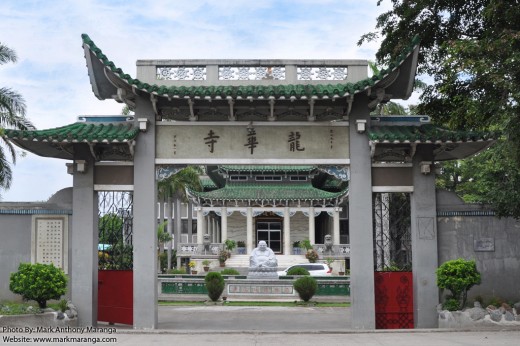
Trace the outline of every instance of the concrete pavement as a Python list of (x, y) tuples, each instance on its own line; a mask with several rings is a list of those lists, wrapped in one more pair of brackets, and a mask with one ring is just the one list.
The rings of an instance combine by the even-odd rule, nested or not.
[[(165, 345), (292, 345), (328, 345), (362, 345), (437, 346), (461, 345), (465, 346), (516, 345), (520, 339), (520, 327), (506, 327), (472, 330), (443, 330), (439, 329), (417, 330), (382, 330), (368, 331), (352, 330), (350, 326), (351, 308), (276, 307), (185, 306), (159, 306), (159, 329), (146, 331), (134, 330), (124, 326), (117, 326), (114, 333), (42, 333), (29, 335), (21, 333), (0, 333), (0, 344), (25, 345), (43, 344), (62, 345)], [(64, 339), (53, 341), (49, 339), (45, 341), (34, 339), (34, 337), (60, 337)], [(13, 336), (31, 338), (23, 341), (4, 339)], [(71, 338), (96, 338), (71, 341)], [(109, 325), (99, 325), (105, 327)]]

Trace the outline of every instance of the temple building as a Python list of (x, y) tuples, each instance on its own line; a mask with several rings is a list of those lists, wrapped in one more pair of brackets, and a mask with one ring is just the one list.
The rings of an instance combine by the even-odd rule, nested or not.
[[(69, 241), (72, 300), (80, 312), (80, 325), (95, 325), (98, 317), (98, 220), (110, 211), (99, 211), (111, 202), (105, 193), (113, 191), (130, 196), (124, 208), (112, 202), (124, 226), (131, 226), (131, 236), (126, 238), (132, 244), (133, 276), (133, 326), (138, 329), (157, 328), (157, 266), (158, 182), (189, 165), (202, 166), (206, 170), (202, 191), (189, 190), (190, 206), (185, 219), (194, 219), (184, 232), (176, 226), (175, 234), (181, 255), (193, 257), (204, 247), (204, 235), (209, 234), (212, 243), (221, 246), (226, 239), (243, 241), (248, 254), (263, 239), (279, 254), (290, 255), (294, 241), (307, 239), (319, 249), (326, 235), (331, 235), (335, 252), (350, 260), (353, 328), (374, 329), (377, 320), (398, 318), (376, 312), (376, 306), (395, 297), (377, 289), (376, 273), (397, 261), (409, 270), (410, 312), (406, 317), (415, 328), (436, 328), (439, 297), (435, 274), (438, 263), (438, 251), (435, 171), (437, 162), (467, 157), (487, 148), (498, 136), (492, 133), (446, 130), (431, 123), (429, 116), (373, 116), (371, 110), (393, 99), (409, 99), (413, 89), (420, 46), (418, 37), (402, 46), (402, 53), (376, 75), (368, 77), (368, 62), (364, 60), (138, 60), (136, 78), (119, 69), (87, 35), (82, 35), (84, 53), (93, 93), (98, 100), (112, 100), (128, 106), (136, 112), (132, 117), (83, 116), (78, 122), (53, 129), (28, 131), (5, 130), (4, 136), (20, 147), (38, 155), (68, 160), (67, 169), (73, 175), (72, 218)], [(159, 219), (166, 218), (161, 210)]]

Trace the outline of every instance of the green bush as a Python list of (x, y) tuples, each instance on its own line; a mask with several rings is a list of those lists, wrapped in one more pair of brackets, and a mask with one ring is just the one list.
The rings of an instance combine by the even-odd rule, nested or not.
[(443, 305), (443, 309), (450, 311), (455, 311), (459, 310), (459, 302), (457, 299), (453, 298), (450, 298), (446, 300)]
[(209, 272), (205, 277), (205, 283), (209, 298), (213, 301), (218, 301), (218, 300), (224, 289), (225, 285), (224, 279), (220, 273), (216, 272)]
[(455, 259), (457, 260), (451, 260), (444, 263), (436, 270), (437, 280), (437, 284), (439, 288), (450, 290), (453, 299), (455, 299), (458, 303), (458, 308), (461, 309), (465, 306), (469, 289), (475, 285), (480, 284), (481, 280), (481, 276), (476, 267), (476, 264), (474, 260)]
[(235, 269), (231, 268), (227, 268), (225, 269), (220, 272), (222, 276), (223, 275), (240, 275), (240, 273)]
[(171, 269), (167, 271), (167, 274), (186, 274), (186, 269), (183, 267), (182, 267), (178, 269)]
[(39, 264), (21, 263), (18, 268), (18, 272), (11, 273), (10, 280), (10, 289), (13, 293), (22, 295), (24, 300), (33, 300), (37, 302), (40, 308), (46, 308), (47, 304), (47, 300), (58, 299), (67, 292), (67, 277), (61, 269), (57, 268), (52, 264)]
[(301, 278), (300, 278), (295, 281), (293, 285), (295, 289), (298, 293), (300, 297), (303, 301), (307, 302), (313, 297), (317, 290), (317, 280), (309, 276), (305, 276)]
[(304, 268), (298, 267), (293, 267), (295, 268), (291, 268), (287, 273), (287, 275), (310, 275), (309, 271)]

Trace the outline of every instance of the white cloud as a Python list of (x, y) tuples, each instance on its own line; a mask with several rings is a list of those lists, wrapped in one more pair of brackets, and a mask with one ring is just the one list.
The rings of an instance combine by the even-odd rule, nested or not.
[[(267, 0), (255, 2), (242, 0), (205, 1), (99, 0), (55, 1), (33, 0), (2, 0), (0, 4), (2, 18), (0, 22), (1, 42), (16, 50), (19, 57), (19, 63), (0, 66), (0, 84), (13, 88), (25, 97), (28, 107), (28, 116), (39, 129), (61, 126), (74, 122), (79, 114), (114, 114), (120, 112), (122, 105), (112, 101), (99, 101), (92, 93), (81, 45), (81, 34), (86, 32), (111, 60), (129, 74), (135, 77), (135, 61), (139, 59), (242, 58), (373, 59), (378, 44), (369, 44), (359, 48), (356, 43), (361, 35), (374, 29), (377, 15), (388, 9), (388, 3), (378, 8), (375, 1), (343, 0)], [(29, 155), (14, 166), (14, 180), (11, 190), (1, 192), (5, 201), (45, 200), (59, 188), (70, 186), (72, 180), (65, 173), (65, 161), (48, 159)]]

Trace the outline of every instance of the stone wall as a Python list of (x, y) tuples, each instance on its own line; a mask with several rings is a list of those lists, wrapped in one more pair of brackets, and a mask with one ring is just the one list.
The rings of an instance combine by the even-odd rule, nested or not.
[[(54, 195), (46, 202), (0, 202), (0, 300), (20, 300), (21, 296), (12, 294), (9, 289), (10, 274), (17, 271), (20, 263), (31, 262), (31, 253), (33, 249), (32, 238), (33, 216), (52, 216), (54, 210), (57, 217), (63, 217), (63, 214), (70, 213), (72, 208), (71, 201), (72, 189), (62, 189)], [(70, 239), (71, 221), (71, 216), (68, 220), (69, 239)], [(68, 267), (70, 268), (71, 259), (69, 256), (68, 261)], [(66, 251), (71, 254), (70, 244), (69, 240), (69, 247)]]
[(485, 300), (494, 296), (511, 301), (518, 301), (520, 297), (520, 249), (520, 222), (510, 218), (504, 218), (500, 219), (493, 216), (491, 212), (483, 206), (466, 204), (454, 194), (446, 191), (437, 191), (437, 211), (439, 265), (448, 260), (460, 258), (476, 260), (478, 269), (482, 275), (482, 283), (469, 291), (469, 299), (479, 295)]

